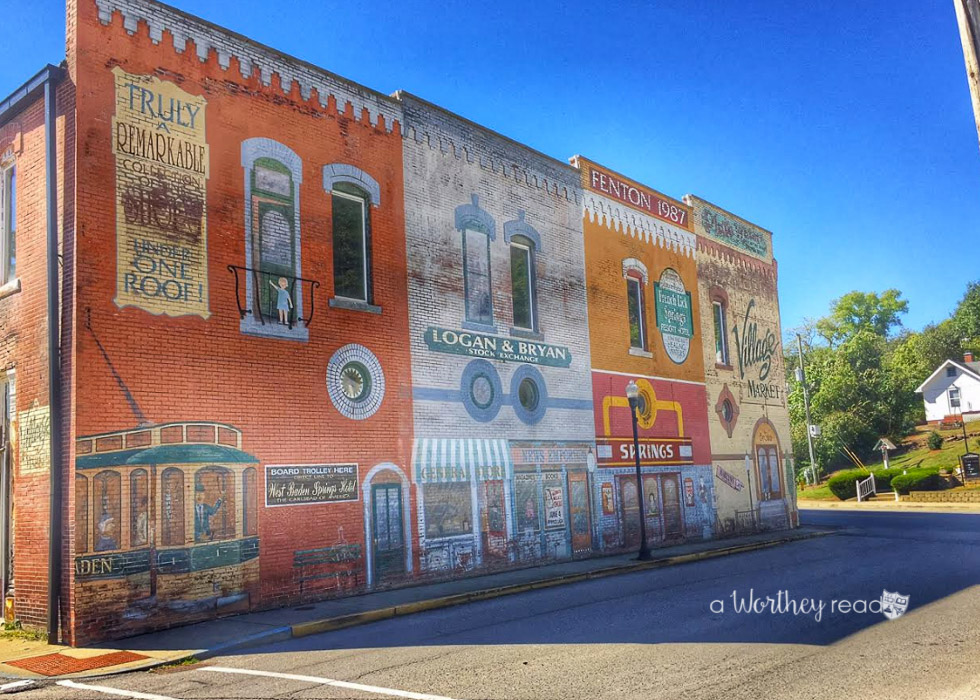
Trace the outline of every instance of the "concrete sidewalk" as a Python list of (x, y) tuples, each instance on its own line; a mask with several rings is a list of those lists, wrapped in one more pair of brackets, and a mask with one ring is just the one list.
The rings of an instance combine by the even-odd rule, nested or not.
[[(119, 640), (110, 645), (76, 649), (39, 642), (5, 645), (0, 637), (0, 676), (12, 679), (98, 676), (153, 667), (193, 658), (202, 659), (261, 644), (314, 634), (399, 616), (543, 588), (755, 550), (834, 533), (833, 529), (804, 527), (798, 529), (686, 544), (655, 549), (653, 561), (637, 562), (635, 553), (571, 561), (330, 600), (294, 607), (244, 614)], [(143, 657), (116, 664), (55, 676), (30, 672), (9, 663), (55, 654), (78, 660), (95, 658), (109, 653)]]
[(942, 513), (957, 512), (969, 512), (980, 513), (980, 503), (970, 503), (966, 502), (956, 503), (901, 501), (897, 501), (885, 499), (865, 501), (860, 503), (856, 501), (822, 500), (811, 500), (799, 498), (797, 502), (799, 510), (812, 509), (835, 509), (865, 511), (904, 511)]

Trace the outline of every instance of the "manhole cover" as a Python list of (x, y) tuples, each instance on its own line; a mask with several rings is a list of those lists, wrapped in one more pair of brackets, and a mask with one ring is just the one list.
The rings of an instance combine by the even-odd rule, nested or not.
[(26, 658), (7, 662), (8, 665), (13, 666), (45, 676), (55, 676), (82, 672), (99, 668), (123, 664), (147, 658), (146, 656), (126, 651), (121, 651), (85, 658), (77, 658), (58, 653)]

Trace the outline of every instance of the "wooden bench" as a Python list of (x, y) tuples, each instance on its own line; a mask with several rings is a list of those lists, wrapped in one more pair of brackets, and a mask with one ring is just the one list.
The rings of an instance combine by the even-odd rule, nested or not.
[(352, 588), (360, 587), (360, 575), (363, 568), (362, 561), (362, 546), (358, 544), (344, 544), (327, 547), (295, 551), (293, 564), (296, 582), (300, 585), (300, 592), (304, 591), (308, 582), (318, 580), (335, 579), (337, 588), (347, 588), (341, 582), (352, 582)]

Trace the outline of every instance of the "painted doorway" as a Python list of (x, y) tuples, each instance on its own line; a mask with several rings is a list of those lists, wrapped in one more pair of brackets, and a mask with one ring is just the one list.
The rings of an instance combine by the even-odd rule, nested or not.
[(483, 528), (484, 535), (483, 550), (487, 559), (506, 559), (508, 555), (508, 536), (506, 526), (506, 513), (504, 487), (503, 480), (484, 481), (482, 485), (483, 495), (483, 504), (482, 515), (484, 519)]
[(591, 523), (591, 511), (588, 484), (588, 474), (583, 472), (570, 472), (568, 476), (570, 499), (570, 510), (573, 554), (590, 553), (592, 548)]
[(375, 583), (386, 579), (401, 577), (405, 572), (405, 535), (403, 524), (402, 486), (398, 483), (381, 483), (372, 485), (371, 494), (372, 522), (372, 547)]
[(662, 475), (661, 480), (663, 496), (664, 540), (675, 540), (683, 537), (683, 518), (681, 510), (679, 475), (675, 473)]
[(621, 520), (623, 528), (624, 546), (628, 548), (638, 547), (640, 543), (639, 514), (639, 503), (637, 497), (637, 488), (635, 477), (629, 476), (617, 477), (620, 495)]

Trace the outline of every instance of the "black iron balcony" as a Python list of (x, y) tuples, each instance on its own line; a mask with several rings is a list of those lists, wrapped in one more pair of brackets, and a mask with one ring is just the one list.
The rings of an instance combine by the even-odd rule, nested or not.
[[(227, 269), (235, 275), (235, 293), (237, 305), (241, 320), (250, 314), (263, 325), (278, 323), (287, 325), (291, 330), (297, 322), (308, 328), (311, 324), (314, 313), (315, 289), (321, 285), (318, 281), (284, 274), (235, 265), (228, 265)], [(298, 308), (297, 285), (301, 291), (304, 285), (309, 285), (309, 293), (302, 296), (308, 300), (308, 311), (305, 317), (298, 318)], [(251, 291), (245, 282), (251, 276)], [(243, 299), (251, 294), (251, 302), (247, 299)]]

